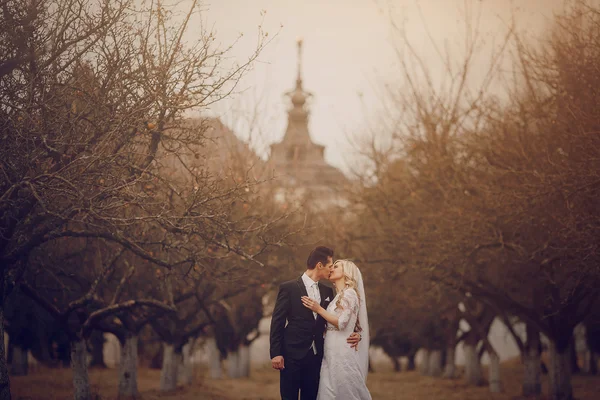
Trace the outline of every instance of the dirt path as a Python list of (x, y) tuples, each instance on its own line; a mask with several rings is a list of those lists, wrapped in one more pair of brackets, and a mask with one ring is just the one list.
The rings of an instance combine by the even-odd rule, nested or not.
[[(491, 394), (487, 387), (471, 387), (466, 385), (462, 379), (446, 380), (422, 376), (415, 372), (406, 372), (398, 373), (380, 368), (379, 372), (369, 374), (368, 386), (373, 398), (377, 400), (513, 400), (520, 399), (521, 389), (520, 379), (522, 374), (522, 368), (519, 362), (512, 362), (503, 365), (504, 394)], [(274, 371), (267, 369), (253, 371), (251, 379), (237, 380), (222, 380), (218, 381), (206, 380), (205, 386), (231, 399), (248, 400), (273, 400), (278, 399), (279, 387), (278, 374)], [(573, 381), (574, 392), (577, 400), (600, 400), (600, 377), (574, 376)], [(543, 390), (547, 390), (547, 375), (543, 380)]]
[[(495, 395), (491, 394), (486, 387), (475, 388), (466, 386), (462, 380), (444, 380), (421, 376), (415, 372), (396, 373), (382, 370), (369, 375), (368, 385), (374, 399), (381, 400), (515, 400), (520, 398), (520, 384), (521, 366), (517, 363), (510, 363), (503, 368), (504, 393)], [(162, 394), (158, 390), (160, 371), (142, 368), (139, 372), (139, 386), (143, 400), (173, 399), (184, 400), (278, 400), (279, 386), (278, 373), (266, 368), (253, 371), (251, 378), (235, 380), (229, 379), (213, 380), (205, 378), (204, 370), (198, 371), (194, 385), (169, 394)], [(71, 380), (71, 371), (67, 369), (46, 369), (33, 372), (29, 377), (11, 377), (13, 400), (61, 400), (72, 399)], [(90, 375), (93, 393), (98, 394), (101, 400), (117, 399), (117, 370), (91, 370)], [(578, 400), (600, 400), (600, 377), (575, 376), (573, 382), (575, 395)], [(548, 383), (544, 377), (544, 388)]]

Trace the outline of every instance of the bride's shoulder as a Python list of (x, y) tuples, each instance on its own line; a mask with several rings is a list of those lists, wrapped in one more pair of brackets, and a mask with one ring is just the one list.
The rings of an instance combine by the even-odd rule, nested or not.
[(354, 288), (347, 288), (344, 293), (350, 296), (357, 297), (359, 296)]

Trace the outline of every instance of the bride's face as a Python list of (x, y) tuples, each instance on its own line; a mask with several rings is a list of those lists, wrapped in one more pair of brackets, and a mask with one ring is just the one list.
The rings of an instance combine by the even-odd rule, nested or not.
[(334, 281), (336, 281), (343, 278), (344, 275), (343, 268), (342, 264), (338, 262), (333, 265), (331, 275), (330, 273), (329, 280)]

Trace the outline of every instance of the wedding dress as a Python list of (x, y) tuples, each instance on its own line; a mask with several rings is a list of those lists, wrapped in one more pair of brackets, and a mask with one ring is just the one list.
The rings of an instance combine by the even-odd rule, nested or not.
[[(364, 294), (364, 289), (361, 276), (358, 287), (361, 296), (360, 300), (355, 289), (347, 289), (343, 292), (343, 296), (339, 308), (337, 304), (340, 293), (329, 304), (327, 311), (338, 315), (338, 328), (328, 322), (324, 345), (324, 356), (322, 364), (317, 400), (370, 400), (371, 396), (366, 386), (366, 379), (368, 371), (368, 351), (369, 343), (368, 324)], [(357, 350), (350, 347), (346, 340), (354, 330), (358, 318), (363, 331), (361, 333), (362, 339)]]

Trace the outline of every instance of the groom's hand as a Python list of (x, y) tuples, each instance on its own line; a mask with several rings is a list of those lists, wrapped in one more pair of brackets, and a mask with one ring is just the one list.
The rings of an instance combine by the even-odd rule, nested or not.
[(273, 368), (278, 370), (282, 370), (285, 368), (284, 365), (284, 360), (283, 356), (276, 356), (271, 360), (272, 362), (272, 366)]
[(358, 347), (359, 343), (361, 340), (362, 339), (360, 334), (356, 332), (353, 332), (347, 339), (347, 343), (351, 345), (350, 347), (355, 349), (358, 350)]

